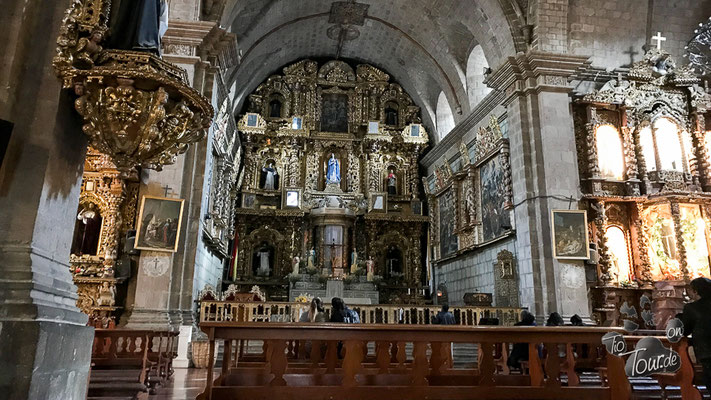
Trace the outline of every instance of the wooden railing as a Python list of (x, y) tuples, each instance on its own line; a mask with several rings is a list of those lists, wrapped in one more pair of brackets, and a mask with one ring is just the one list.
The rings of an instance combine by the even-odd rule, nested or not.
[[(301, 314), (307, 310), (309, 305), (304, 303), (274, 302), (243, 302), (221, 301), (201, 301), (200, 306), (200, 322), (297, 322)], [(371, 324), (393, 324), (428, 325), (440, 309), (440, 306), (394, 305), (354, 305), (349, 307), (359, 313), (362, 323)], [(457, 325), (472, 326), (478, 325), (481, 318), (498, 318), (500, 325), (509, 326), (518, 321), (522, 308), (475, 307), (469, 306), (456, 307), (452, 306), (449, 310), (454, 314)], [(326, 314), (330, 315), (331, 304), (324, 305)]]
[[(632, 389), (624, 371), (625, 362), (623, 358), (607, 354), (601, 344), (601, 338), (610, 328), (584, 327), (479, 327), (321, 324), (297, 323), (205, 323), (200, 324), (210, 339), (210, 355), (214, 354), (216, 341), (224, 341), (224, 355), (220, 376), (215, 379), (213, 369), (208, 369), (207, 389), (197, 398), (213, 400), (240, 398), (280, 399), (284, 398), (333, 399), (368, 399), (389, 397), (404, 399), (595, 399), (628, 400), (632, 398)], [(668, 374), (669, 384), (681, 387), (684, 400), (701, 400), (700, 393), (693, 387), (693, 368), (686, 352), (686, 340), (675, 347), (682, 355), (682, 369), (676, 374)], [(451, 343), (477, 344), (478, 350), (477, 365), (461, 368), (453, 366), (449, 355)], [(514, 373), (507, 367), (506, 356), (512, 342), (528, 349), (528, 359), (520, 372)], [(264, 340), (263, 353), (257, 357), (241, 357), (241, 345), (250, 340)], [(578, 379), (585, 372), (587, 380)]]

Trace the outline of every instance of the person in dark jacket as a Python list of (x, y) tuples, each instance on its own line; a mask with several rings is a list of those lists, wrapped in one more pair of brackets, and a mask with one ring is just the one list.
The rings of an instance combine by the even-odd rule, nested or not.
[(342, 299), (338, 297), (334, 297), (332, 300), (332, 308), (331, 313), (330, 322), (341, 323), (360, 323), (360, 318), (357, 312), (348, 308), (345, 303)]
[(700, 298), (693, 302), (685, 305), (681, 317), (684, 327), (685, 336), (691, 334), (693, 343), (694, 351), (698, 362), (702, 365), (705, 385), (708, 392), (711, 393), (711, 318), (708, 311), (711, 310), (711, 279), (701, 277), (692, 280), (690, 284), (692, 289), (697, 293)]
[(436, 314), (437, 315), (433, 317), (432, 324), (448, 325), (452, 325), (456, 324), (454, 316), (449, 310), (449, 306), (447, 304), (443, 304), (441, 310), (441, 311)]
[(547, 320), (546, 325), (547, 326), (562, 326), (564, 325), (564, 321), (560, 314), (556, 312), (552, 312)]
[[(512, 347), (511, 353), (507, 361), (508, 366), (512, 368), (521, 369), (520, 361), (529, 361), (529, 343), (515, 343)], [(535, 320), (535, 316), (529, 312), (524, 310), (521, 314), (521, 321), (517, 322), (514, 326), (536, 326)]]
[(574, 314), (570, 319), (570, 324), (573, 326), (584, 326), (583, 320), (582, 319), (578, 314)]
[(332, 299), (332, 307), (330, 317), (330, 322), (335, 323), (342, 323), (346, 322), (347, 313), (345, 309), (345, 304), (343, 300), (337, 296)]

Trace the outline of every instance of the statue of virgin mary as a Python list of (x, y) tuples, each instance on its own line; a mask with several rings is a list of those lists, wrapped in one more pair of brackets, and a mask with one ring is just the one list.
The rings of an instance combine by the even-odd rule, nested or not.
[(334, 154), (332, 152), (331, 157), (328, 161), (328, 165), (326, 179), (326, 183), (340, 183), (341, 179), (340, 174), (340, 162), (336, 159)]

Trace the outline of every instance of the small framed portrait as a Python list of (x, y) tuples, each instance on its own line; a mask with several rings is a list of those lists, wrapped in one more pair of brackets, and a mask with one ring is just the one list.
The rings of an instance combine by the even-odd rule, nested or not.
[(301, 209), (301, 189), (297, 188), (285, 188), (282, 198), (282, 209)]
[(413, 200), (411, 203), (412, 214), (417, 215), (422, 215), (423, 213), (422, 205), (422, 201), (420, 200)]
[(256, 195), (253, 193), (243, 193), (242, 196), (242, 208), (252, 209), (255, 208), (256, 202)]
[(247, 113), (246, 118), (246, 125), (249, 127), (257, 127), (258, 125), (258, 114), (254, 113)]
[(368, 124), (368, 134), (378, 134), (379, 132), (379, 122), (377, 121), (370, 121)]
[(294, 117), (292, 118), (291, 129), (294, 130), (301, 130), (302, 128), (302, 123), (303, 121), (301, 117)]
[(134, 248), (142, 250), (176, 252), (178, 246), (184, 203), (184, 199), (177, 199), (148, 196), (143, 196), (141, 203), (137, 229), (137, 233)]
[(582, 260), (589, 259), (588, 231), (586, 210), (551, 210), (553, 256), (557, 259), (577, 259)]
[(410, 127), (410, 136), (413, 137), (420, 137), (421, 135), (420, 130), (421, 132), (421, 126), (418, 124), (411, 124)]
[(387, 197), (386, 193), (372, 193), (370, 196), (370, 212), (378, 212), (385, 213), (387, 210)]

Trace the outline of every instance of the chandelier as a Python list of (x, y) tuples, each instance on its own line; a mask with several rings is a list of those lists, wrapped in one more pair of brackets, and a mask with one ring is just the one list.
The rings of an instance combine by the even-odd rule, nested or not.
[(711, 72), (711, 16), (705, 23), (699, 23), (699, 27), (694, 32), (694, 36), (685, 47), (686, 52), (683, 56), (688, 58), (690, 65), (694, 71), (701, 75), (709, 75)]
[(88, 136), (90, 146), (109, 156), (120, 172), (127, 174), (136, 166), (160, 170), (163, 165), (174, 163), (178, 155), (185, 152), (190, 144), (203, 140), (213, 117), (213, 108), (207, 99), (190, 86), (186, 71), (148, 52), (108, 49), (102, 48), (110, 10), (110, 0), (73, 0), (63, 20), (53, 65), (65, 88), (73, 88), (76, 95), (75, 109), (83, 118), (83, 132)]

